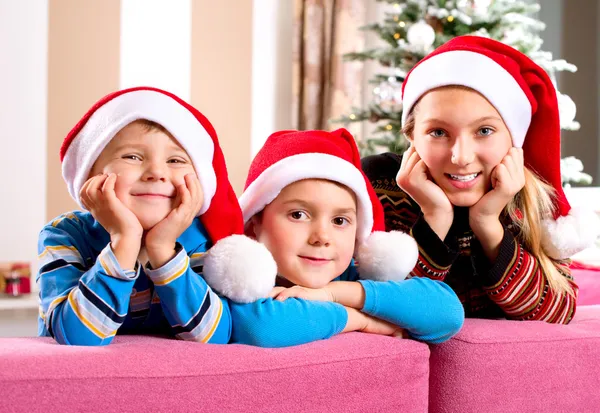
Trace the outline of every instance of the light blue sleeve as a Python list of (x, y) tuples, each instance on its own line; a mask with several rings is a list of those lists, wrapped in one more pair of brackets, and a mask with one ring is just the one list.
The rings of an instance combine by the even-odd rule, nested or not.
[(139, 268), (125, 272), (121, 267), (108, 244), (96, 258), (91, 268), (86, 269), (88, 264), (81, 251), (86, 249), (83, 239), (85, 235), (78, 233), (76, 224), (64, 218), (58, 224), (48, 225), (41, 231), (38, 244), (39, 268), (37, 277), (40, 287), (40, 312), (39, 335), (51, 335), (59, 344), (92, 346), (109, 344), (124, 321), (128, 311), (130, 297), (134, 283), (139, 274)]
[(399, 281), (383, 281), (359, 280), (365, 291), (365, 301), (362, 312), (392, 323), (407, 330), (410, 336), (418, 340), (434, 344), (442, 343), (456, 334), (462, 327), (464, 320), (464, 309), (454, 291), (446, 284), (440, 281), (417, 277)]
[(346, 326), (348, 318), (347, 310), (340, 304), (328, 302), (311, 301), (295, 298), (289, 298), (282, 302), (267, 298), (248, 304), (230, 303), (233, 329), (231, 343), (245, 344), (263, 347), (284, 347), (297, 345), (328, 338), (340, 333)]
[(173, 329), (177, 337), (183, 340), (219, 344), (226, 344), (230, 341), (231, 327), (231, 319), (228, 300), (220, 297), (212, 291), (202, 276), (202, 262), (204, 254), (204, 249), (199, 247), (188, 255), (183, 247), (177, 242), (175, 257), (158, 269), (146, 269), (146, 273), (153, 282), (160, 300), (163, 311), (167, 320)]

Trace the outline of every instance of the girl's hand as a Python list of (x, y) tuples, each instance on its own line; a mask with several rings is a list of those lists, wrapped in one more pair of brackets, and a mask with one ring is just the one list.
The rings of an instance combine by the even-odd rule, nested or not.
[(498, 221), (501, 213), (506, 206), (525, 185), (524, 158), (522, 149), (513, 147), (509, 151), (500, 164), (496, 166), (492, 172), (491, 177), (492, 190), (488, 192), (474, 205), (469, 210), (469, 220), (472, 229), (483, 228), (487, 225)]
[(453, 206), (444, 192), (431, 178), (427, 167), (414, 148), (412, 144), (403, 155), (400, 169), (396, 177), (397, 184), (401, 188), (419, 205), (426, 221), (438, 236), (443, 240), (450, 228), (454, 217), (453, 212)]
[(296, 286), (298, 285), (289, 288), (277, 287), (272, 291), (272, 294), (275, 289), (280, 288), (272, 297), (278, 301), (284, 301), (288, 298), (299, 298), (307, 300), (318, 301), (327, 301), (334, 302), (334, 298), (331, 292), (326, 287), (315, 289), (300, 286)]
[(175, 254), (175, 244), (178, 237), (189, 227), (199, 211), (202, 205), (203, 199), (203, 195), (200, 182), (194, 174), (187, 174), (184, 178), (185, 182), (177, 186), (177, 197), (175, 201), (176, 207), (161, 221), (148, 231), (145, 237), (145, 246), (149, 260), (153, 268), (159, 268), (171, 259)]

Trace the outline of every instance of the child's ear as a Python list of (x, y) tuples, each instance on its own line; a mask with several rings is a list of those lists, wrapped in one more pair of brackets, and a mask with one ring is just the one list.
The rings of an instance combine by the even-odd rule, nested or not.
[(257, 240), (261, 231), (261, 218), (262, 214), (258, 213), (260, 214), (255, 215), (249, 220), (245, 226), (244, 231), (246, 236), (252, 239)]

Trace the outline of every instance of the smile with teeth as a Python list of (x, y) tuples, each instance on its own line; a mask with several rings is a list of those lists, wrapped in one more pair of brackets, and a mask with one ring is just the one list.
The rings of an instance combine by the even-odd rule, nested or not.
[(453, 180), (463, 182), (467, 182), (471, 181), (477, 177), (480, 173), (472, 173), (474, 174), (463, 175), (447, 174), (447, 176), (451, 178)]

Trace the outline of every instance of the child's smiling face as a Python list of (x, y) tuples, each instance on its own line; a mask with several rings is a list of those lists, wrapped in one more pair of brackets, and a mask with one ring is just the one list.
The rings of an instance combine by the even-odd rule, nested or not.
[(491, 175), (494, 168), (500, 163), (513, 145), (510, 133), (501, 116), (493, 105), (479, 93), (463, 87), (444, 87), (427, 92), (420, 100), (414, 110), (414, 127), (411, 138), (416, 151), (427, 166), (432, 179), (441, 187), (453, 205), (467, 207), (474, 205), (491, 187)]
[(184, 178), (186, 174), (195, 173), (192, 161), (187, 153), (172, 136), (159, 128), (149, 126), (145, 122), (135, 121), (120, 130), (102, 152), (93, 166), (90, 176), (101, 174), (115, 173), (117, 177), (115, 191), (117, 198), (136, 215), (142, 226), (146, 230), (150, 229), (163, 219), (176, 207), (175, 203), (178, 185), (185, 184)]
[(261, 213), (252, 218), (251, 224), (256, 238), (268, 248), (276, 261), (279, 275), (294, 284), (312, 288), (321, 288), (345, 271), (351, 262), (354, 251), (357, 227), (357, 203), (354, 193), (342, 185), (330, 181), (317, 179), (307, 179), (290, 184), (283, 189), (274, 201), (267, 205)]

